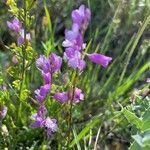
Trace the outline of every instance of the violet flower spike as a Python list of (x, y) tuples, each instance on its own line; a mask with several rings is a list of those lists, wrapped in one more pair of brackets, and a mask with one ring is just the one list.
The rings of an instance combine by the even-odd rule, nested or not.
[(89, 8), (87, 8), (83, 5), (82, 5), (79, 7), (80, 8), (73, 11), (72, 12), (72, 19), (73, 23), (79, 24), (78, 25), (81, 31), (81, 33), (84, 33), (88, 26), (89, 22), (91, 18), (91, 12)]
[(11, 21), (7, 21), (7, 25), (9, 28), (10, 29), (15, 32), (18, 33), (21, 31), (21, 26), (22, 28), (21, 22), (17, 19), (19, 18), (15, 18)]
[(93, 54), (87, 54), (87, 55), (90, 60), (91, 61), (97, 64), (99, 64), (103, 66), (105, 69), (107, 67), (110, 61), (112, 61), (112, 58), (101, 54), (95, 53), (91, 53)]

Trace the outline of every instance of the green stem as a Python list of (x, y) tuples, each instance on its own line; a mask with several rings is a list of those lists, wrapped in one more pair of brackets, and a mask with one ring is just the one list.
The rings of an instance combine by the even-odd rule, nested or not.
[[(27, 48), (26, 41), (26, 29), (27, 31), (26, 26), (26, 21), (27, 13), (26, 4), (26, 0), (24, 0), (24, 44), (22, 46), (22, 56), (23, 54), (22, 61), (22, 73), (21, 78), (22, 80), (20, 84), (19, 97), (21, 101), (21, 96), (23, 88), (24, 83), (25, 81), (26, 67), (25, 63), (26, 57), (26, 46)], [(21, 103), (19, 103), (18, 114), (18, 119), (19, 121), (19, 116), (21, 105)]]
[(21, 93), (23, 88), (23, 86), (25, 79), (25, 69), (26, 71), (25, 67), (26, 68), (25, 64), (26, 52), (26, 12), (27, 14), (26, 5), (26, 0), (24, 0), (24, 45), (22, 47), (22, 56), (23, 54), (22, 61), (22, 78), (21, 76), (22, 80), (20, 86), (20, 92), (19, 97), (21, 97)]
[(68, 136), (67, 148), (69, 149), (69, 146), (71, 138), (72, 124), (73, 120), (72, 122), (72, 116), (73, 102), (74, 97), (75, 93), (76, 84), (77, 84), (78, 75), (77, 71), (75, 71), (75, 75), (73, 79), (72, 90), (72, 94), (69, 105), (70, 106), (69, 110), (69, 114), (68, 127), (69, 131)]

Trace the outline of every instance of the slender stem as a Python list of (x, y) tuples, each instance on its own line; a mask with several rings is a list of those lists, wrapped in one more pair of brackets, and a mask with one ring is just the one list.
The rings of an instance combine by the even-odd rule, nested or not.
[(26, 68), (25, 64), (26, 52), (26, 16), (27, 12), (26, 7), (26, 0), (24, 0), (24, 45), (22, 45), (22, 56), (23, 54), (22, 61), (22, 78), (21, 76), (22, 80), (20, 86), (20, 90), (19, 97), (21, 97), (21, 94), (23, 86), (25, 79), (25, 72)]
[(107, 135), (113, 131), (124, 119), (125, 118), (122, 119), (112, 127), (112, 129), (108, 131), (108, 132), (103, 135), (99, 142), (100, 143), (101, 143), (106, 139)]
[(24, 38), (23, 36), (24, 40), (24, 44), (22, 46), (22, 56), (23, 54), (22, 61), (22, 71), (21, 80), (22, 78), (20, 85), (19, 96), (20, 102), (19, 100), (18, 113), (18, 114), (17, 118), (19, 123), (19, 118), (21, 106), (21, 96), (23, 87), (25, 80), (26, 70), (26, 66), (25, 62), (26, 58), (26, 46), (27, 48), (26, 41), (26, 16), (27, 18), (26, 14), (27, 16), (26, 4), (26, 0), (24, 0)]
[(101, 128), (101, 124), (98, 130), (98, 131), (95, 142), (94, 146), (94, 150), (97, 150), (98, 139), (99, 139)]
[(75, 73), (75, 74), (72, 85), (72, 92), (70, 101), (69, 106), (70, 106), (69, 111), (68, 127), (69, 131), (68, 136), (67, 148), (69, 148), (69, 146), (71, 138), (72, 124), (73, 120), (72, 122), (72, 116), (73, 102), (75, 94), (75, 90), (77, 82), (78, 74), (76, 70)]

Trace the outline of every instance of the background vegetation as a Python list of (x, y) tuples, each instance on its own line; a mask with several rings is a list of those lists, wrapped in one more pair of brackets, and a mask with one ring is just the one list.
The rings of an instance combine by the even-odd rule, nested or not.
[[(1, 124), (0, 145), (1, 150), (7, 147), (10, 149), (48, 149), (48, 144), (53, 149), (64, 149), (65, 138), (62, 138), (65, 131), (65, 126), (62, 122), (63, 129), (59, 132), (51, 140), (46, 141), (41, 131), (29, 128), (31, 112), (35, 111), (31, 104), (30, 100), (36, 87), (42, 83), (41, 78), (35, 66), (35, 59), (40, 54), (51, 52), (55, 52), (62, 57), (64, 50), (61, 43), (64, 39), (64, 34), (65, 28), (70, 28), (71, 23), (70, 18), (72, 10), (79, 7), (83, 3), (91, 9), (92, 15), (90, 25), (85, 35), (85, 39), (88, 45), (86, 51), (91, 52), (99, 52), (107, 55), (113, 57), (113, 61), (106, 70), (89, 62), (88, 66), (81, 76), (78, 85), (85, 93), (85, 100), (80, 104), (74, 108), (73, 119), (74, 124), (73, 129), (72, 141), (68, 149), (110, 149), (121, 150), (125, 149), (148, 150), (150, 146), (150, 99), (148, 95), (150, 90), (146, 78), (150, 77), (150, 18), (150, 1), (148, 0), (62, 0), (48, 0), (44, 1), (40, 0), (33, 2), (29, 16), (31, 16), (32, 23), (29, 28), (32, 35), (32, 40), (31, 61), (32, 63), (30, 71), (27, 71), (27, 88), (29, 91), (24, 92), (23, 100), (23, 105), (20, 113), (21, 121), (16, 121), (17, 97), (15, 94), (17, 84), (13, 72), (10, 67), (12, 64), (13, 51), (4, 46), (6, 45), (12, 47), (15, 40), (14, 36), (8, 29), (5, 22), (12, 17), (8, 7), (3, 0), (0, 3), (0, 65), (0, 84), (6, 84), (9, 92), (0, 91), (0, 103), (7, 105), (9, 109), (8, 114)], [(56, 116), (57, 110), (60, 106), (53, 101), (50, 108), (50, 113)], [(62, 75), (66, 73), (65, 70), (67, 66), (64, 64), (62, 70)], [(22, 1), (17, 0), (18, 7), (22, 7)], [(62, 78), (61, 76), (58, 78), (59, 82)], [(6, 128), (4, 133), (2, 127)]]

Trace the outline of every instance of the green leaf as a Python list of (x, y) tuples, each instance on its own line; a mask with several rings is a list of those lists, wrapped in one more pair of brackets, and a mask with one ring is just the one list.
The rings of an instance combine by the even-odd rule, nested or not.
[(76, 143), (76, 141), (80, 141), (89, 131), (89, 130), (95, 126), (95, 125), (101, 121), (101, 119), (99, 117), (102, 115), (98, 116), (93, 119), (88, 123), (86, 125), (84, 129), (82, 129), (82, 130), (76, 137), (76, 139), (73, 139), (69, 146), (70, 148), (74, 146)]
[(131, 143), (131, 147), (130, 145), (129, 150), (149, 150), (150, 148), (148, 147), (142, 147), (138, 144), (135, 142), (134, 141), (132, 145)]
[(49, 40), (51, 47), (52, 48), (48, 50), (46, 54), (47, 54), (47, 57), (49, 55), (51, 51), (54, 47), (54, 36), (53, 32), (51, 19), (50, 12), (48, 10), (48, 6), (47, 8), (46, 2), (47, 1), (43, 0), (44, 6), (46, 17), (48, 21), (48, 28), (50, 35), (50, 40)]
[(81, 148), (78, 140), (76, 130), (74, 126), (73, 133), (74, 137), (76, 145), (77, 145), (77, 149), (80, 150), (81, 150)]
[(150, 148), (150, 130), (148, 130), (143, 133), (132, 136), (132, 138), (136, 141), (130, 146), (130, 150), (149, 150)]
[(136, 116), (136, 115), (125, 108), (123, 108), (123, 111), (122, 111), (124, 115), (130, 123), (136, 125), (137, 128), (141, 129), (142, 125), (142, 120)]
[(139, 147), (144, 147), (143, 142), (142, 144), (142, 139), (141, 135), (137, 134), (139, 135), (133, 135), (132, 138), (141, 146)]
[(150, 108), (148, 108), (145, 112), (142, 117), (143, 117), (143, 122), (142, 131), (144, 131), (150, 129)]
[(144, 145), (145, 146), (149, 146), (150, 148), (150, 130), (149, 130), (145, 132), (143, 137), (142, 141)]

